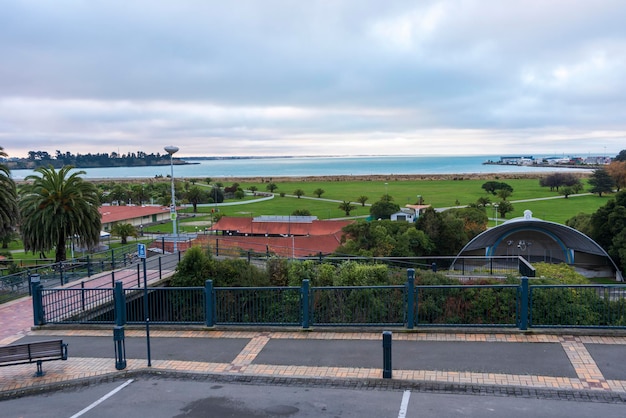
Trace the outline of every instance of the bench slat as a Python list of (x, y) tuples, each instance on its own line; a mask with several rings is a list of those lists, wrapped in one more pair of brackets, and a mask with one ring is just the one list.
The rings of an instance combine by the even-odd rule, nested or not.
[(0, 347), (0, 364), (9, 364), (19, 362), (33, 362), (37, 360), (42, 360), (42, 361), (58, 359), (64, 359), (66, 351), (62, 340), (52, 340), (48, 341), (44, 341), (24, 344), (19, 344)]

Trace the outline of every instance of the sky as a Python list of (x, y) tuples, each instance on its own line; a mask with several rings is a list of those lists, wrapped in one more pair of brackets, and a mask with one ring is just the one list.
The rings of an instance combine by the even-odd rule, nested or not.
[(88, 153), (134, 152), (165, 153), (164, 146), (179, 146), (178, 156), (391, 155), (615, 155), (626, 146), (626, 0), (448, 0), (444, 1), (314, 0), (2, 0), (0, 19), (0, 145), (10, 157), (26, 157), (29, 151)]

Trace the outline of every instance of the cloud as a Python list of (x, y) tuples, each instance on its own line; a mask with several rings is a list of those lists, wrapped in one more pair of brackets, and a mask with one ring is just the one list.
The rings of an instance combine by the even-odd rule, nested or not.
[(240, 0), (233, 4), (214, 0), (77, 2), (66, 0), (38, 3), (6, 0), (0, 20), (0, 143), (11, 156), (24, 156), (30, 150), (86, 152), (134, 151), (161, 152), (164, 145), (175, 143), (181, 148), (180, 155), (297, 155), (354, 154), (355, 148), (366, 154), (451, 153), (562, 152), (619, 152), (623, 147), (626, 122), (622, 116), (626, 94), (626, 30), (622, 22), (626, 3), (616, 0), (598, 0), (594, 2), (497, 0), (402, 1), (348, 0), (296, 2), (276, 0)]

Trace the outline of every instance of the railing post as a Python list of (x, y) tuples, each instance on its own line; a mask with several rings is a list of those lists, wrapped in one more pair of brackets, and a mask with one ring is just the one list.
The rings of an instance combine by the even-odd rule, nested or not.
[(165, 237), (162, 237), (161, 240), (162, 250), (162, 254), (165, 254)]
[(219, 239), (216, 238), (215, 245), (215, 255), (216, 257), (219, 256)]
[(205, 280), (205, 318), (207, 327), (213, 327), (215, 323), (214, 312), (215, 309), (213, 284), (212, 280)]
[(414, 290), (415, 270), (411, 268), (407, 270), (407, 282), (406, 286), (407, 296), (407, 329), (413, 329), (414, 325), (414, 300)]
[(114, 270), (115, 270), (115, 260), (114, 249), (111, 249), (111, 269)]
[(127, 364), (125, 354), (125, 335), (124, 326), (126, 322), (126, 304), (125, 295), (122, 282), (119, 281), (115, 283), (114, 291), (115, 311), (115, 324), (113, 336), (114, 340), (116, 361), (115, 366), (117, 370), (121, 370), (125, 369)]
[(59, 270), (60, 282), (61, 286), (65, 285), (64, 281), (63, 268), (63, 262), (59, 262), (58, 264)]
[(40, 275), (34, 273), (31, 277), (31, 287), (32, 299), (33, 311), (34, 325), (36, 326), (43, 325), (43, 311), (42, 290), (42, 286), (40, 282)]
[(162, 256), (159, 256), (158, 259), (159, 277), (160, 282), (162, 279)]
[(382, 341), (383, 348), (383, 378), (389, 379), (392, 378), (392, 332), (388, 331), (383, 331), (383, 343)]
[(115, 313), (115, 322), (117, 326), (121, 326), (125, 325), (127, 320), (126, 311), (126, 299), (123, 287), (123, 281), (116, 281), (114, 289)]
[(91, 260), (89, 254), (87, 257), (87, 276), (90, 277), (91, 277), (92, 273)]
[(85, 309), (85, 285), (84, 281), (81, 281), (81, 305), (83, 312)]
[(310, 327), (309, 321), (309, 295), (310, 283), (308, 279), (302, 280), (301, 293), (301, 299), (302, 321), (302, 328), (307, 329)]
[(520, 330), (527, 330), (528, 325), (529, 303), (529, 286), (528, 277), (524, 276), (521, 279), (521, 298), (520, 305), (521, 303), (520, 310), (520, 322), (519, 326)]

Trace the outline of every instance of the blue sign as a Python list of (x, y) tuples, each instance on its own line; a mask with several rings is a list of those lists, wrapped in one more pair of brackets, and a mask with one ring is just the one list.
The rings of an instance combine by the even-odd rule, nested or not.
[(145, 259), (146, 257), (146, 248), (145, 244), (138, 244), (138, 250), (137, 248), (138, 257), (142, 259)]

